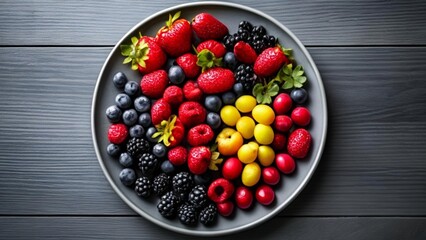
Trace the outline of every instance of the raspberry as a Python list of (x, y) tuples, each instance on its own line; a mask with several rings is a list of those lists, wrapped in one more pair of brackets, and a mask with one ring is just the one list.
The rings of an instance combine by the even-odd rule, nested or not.
[(163, 95), (163, 99), (169, 103), (170, 104), (176, 106), (183, 102), (183, 93), (182, 89), (177, 86), (170, 86), (166, 88)]
[(109, 127), (108, 132), (108, 139), (111, 143), (115, 144), (119, 144), (123, 143), (126, 139), (128, 135), (128, 131), (126, 125), (125, 125), (121, 123), (116, 123), (118, 124), (113, 124)]
[(168, 154), (168, 158), (171, 163), (176, 166), (179, 166), (185, 164), (187, 160), (187, 149), (181, 146), (177, 146), (179, 147), (175, 147), (169, 150)]
[(213, 139), (214, 135), (213, 131), (209, 125), (205, 124), (201, 124), (191, 128), (188, 132), (187, 139), (188, 143), (192, 146), (199, 146), (206, 145)]
[(185, 127), (191, 127), (200, 124), (204, 122), (206, 117), (206, 111), (203, 106), (199, 103), (198, 102), (188, 101), (190, 102), (185, 102), (180, 105), (178, 113), (179, 118), (182, 122)]
[(232, 195), (234, 191), (234, 186), (230, 181), (223, 178), (219, 178), (217, 179), (211, 183), (208, 189), (208, 197), (214, 202), (218, 203), (222, 203), (229, 199)]

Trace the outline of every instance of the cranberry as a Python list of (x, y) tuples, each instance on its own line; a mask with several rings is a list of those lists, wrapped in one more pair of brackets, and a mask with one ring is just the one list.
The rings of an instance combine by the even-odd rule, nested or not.
[(236, 189), (235, 197), (235, 201), (237, 205), (240, 209), (246, 209), (250, 207), (252, 205), (253, 199), (254, 198), (252, 193), (250, 189), (249, 188), (244, 186), (241, 186)]
[(273, 149), (277, 151), (284, 150), (286, 146), (287, 139), (286, 138), (283, 134), (279, 133), (274, 133), (274, 138), (272, 144)]
[(266, 185), (262, 185), (258, 187), (256, 191), (256, 199), (260, 204), (265, 205), (269, 205), (274, 201), (275, 197), (274, 191), (273, 190), (270, 186)]
[(280, 174), (276, 167), (270, 166), (271, 167), (266, 167), (262, 169), (262, 176), (263, 182), (264, 182), (269, 185), (275, 185), (279, 183), (281, 175)]
[(293, 172), (295, 170), (296, 164), (294, 160), (289, 154), (281, 153), (276, 155), (275, 162), (277, 167), (281, 172), (285, 174), (289, 174)]
[(229, 201), (226, 201), (222, 203), (217, 203), (217, 207), (218, 211), (219, 214), (226, 217), (231, 215), (232, 214), (234, 209), (234, 205), (233, 202)]
[(311, 119), (311, 115), (308, 109), (304, 107), (297, 107), (292, 111), (291, 116), (291, 118), (296, 125), (302, 126), (306, 126), (310, 123)]
[(273, 103), (273, 108), (276, 114), (279, 115), (284, 114), (290, 110), (292, 106), (292, 100), (290, 96), (286, 93), (282, 93), (278, 95), (277, 95), (274, 100)]
[(237, 158), (233, 157), (228, 159), (224, 162), (224, 163), (222, 167), (222, 174), (225, 179), (232, 180), (237, 178), (240, 176), (243, 169), (243, 167), (242, 162)]

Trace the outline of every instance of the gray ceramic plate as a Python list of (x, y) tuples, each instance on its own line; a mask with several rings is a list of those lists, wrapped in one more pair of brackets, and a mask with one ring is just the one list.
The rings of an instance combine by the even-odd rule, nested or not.
[[(97, 156), (103, 172), (117, 194), (135, 211), (147, 219), (167, 229), (186, 234), (204, 236), (215, 236), (232, 233), (251, 228), (271, 218), (284, 209), (303, 189), (313, 174), (319, 162), (324, 147), (327, 127), (327, 118), (326, 99), (320, 75), (311, 57), (303, 45), (289, 30), (276, 20), (265, 14), (254, 9), (235, 4), (220, 2), (197, 2), (176, 6), (157, 13), (142, 21), (133, 28), (118, 42), (109, 55), (99, 75), (94, 93), (91, 120), (93, 141)], [(182, 11), (182, 17), (190, 20), (197, 14), (201, 12), (211, 13), (228, 26), (230, 32), (236, 32), (239, 22), (246, 19), (255, 25), (264, 25), (269, 33), (275, 35), (283, 46), (293, 49), (296, 61), (304, 67), (309, 83), (307, 87), (309, 94), (309, 102), (307, 106), (310, 110), (313, 118), (309, 128), (313, 138), (313, 144), (310, 154), (306, 159), (297, 161), (297, 171), (290, 176), (283, 176), (281, 183), (276, 189), (276, 199), (272, 206), (265, 207), (259, 204), (249, 211), (237, 210), (233, 217), (229, 218), (219, 217), (216, 226), (206, 227), (200, 224), (194, 227), (188, 227), (180, 223), (177, 219), (171, 220), (161, 217), (156, 208), (157, 198), (150, 201), (140, 199), (133, 190), (122, 185), (118, 177), (121, 167), (117, 161), (109, 157), (106, 153), (108, 142), (106, 135), (109, 124), (105, 116), (105, 109), (114, 103), (114, 97), (118, 93), (112, 83), (112, 76), (118, 71), (122, 71), (132, 80), (139, 80), (141, 77), (137, 71), (132, 71), (129, 65), (122, 65), (123, 58), (120, 53), (119, 45), (123, 43), (129, 43), (132, 36), (136, 36), (140, 32), (144, 35), (155, 36), (156, 31), (163, 25), (169, 14), (178, 11)]]

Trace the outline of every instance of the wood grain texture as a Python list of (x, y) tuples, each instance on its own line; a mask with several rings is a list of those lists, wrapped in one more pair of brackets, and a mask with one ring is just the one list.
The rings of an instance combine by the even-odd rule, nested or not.
[[(329, 106), (329, 128), (326, 149), (317, 171), (305, 190), (281, 215), (300, 216), (426, 216), (426, 210), (426, 130), (426, 82), (423, 78), (426, 74), (426, 48), (384, 48), (308, 48), (321, 71), (326, 89)], [(44, 48), (9, 47), (0, 49), (0, 117), (0, 215), (27, 215), (31, 214), (46, 215), (135, 215), (112, 190), (103, 175), (95, 157), (90, 134), (90, 106), (94, 85), (103, 62), (111, 49), (102, 47)], [(400, 70), (403, 65), (405, 71)]]
[[(290, 239), (294, 240), (301, 239), (316, 239), (377, 240), (404, 239), (417, 240), (426, 239), (426, 218), (373, 218), (369, 217), (359, 218), (308, 218), (304, 217), (292, 218), (276, 218), (261, 226), (241, 233), (219, 237), (213, 237), (208, 239), (233, 239), (237, 237), (241, 239)], [(18, 239), (122, 239), (147, 239), (154, 240), (167, 239), (184, 240), (201, 239), (198, 237), (194, 237), (177, 234), (161, 228), (139, 217), (47, 217), (1, 217), (0, 238), (13, 240)]]
[[(262, 1), (250, 0), (243, 3), (248, 6), (264, 12), (275, 18), (289, 28), (307, 45), (334, 45), (422, 45), (426, 44), (426, 17), (426, 2), (421, 0), (406, 1), (400, 0), (391, 1), (383, 0), (340, 1), (334, 0), (308, 1), (283, 1), (278, 8), (275, 0)], [(35, 1), (27, 0), (23, 1), (3, 0), (0, 4), (0, 45), (113, 45), (131, 28), (141, 20), (158, 11), (179, 4), (189, 2), (185, 0), (169, 1), (164, 0), (156, 1), (85, 1), (81, 0), (64, 2), (49, 0)]]

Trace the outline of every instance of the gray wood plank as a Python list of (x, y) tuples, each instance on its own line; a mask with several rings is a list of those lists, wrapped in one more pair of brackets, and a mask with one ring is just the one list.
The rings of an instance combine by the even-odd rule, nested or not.
[[(357, 218), (336, 218), (280, 217), (247, 231), (222, 237), (214, 237), (210, 239), (246, 239), (318, 239), (377, 240), (408, 239), (415, 240), (426, 239), (426, 218), (373, 218), (369, 217)], [(174, 239), (178, 240), (189, 239), (201, 239), (197, 237), (178, 234), (161, 228), (139, 217), (26, 217), (1, 217), (0, 239), (105, 239)]]
[[(426, 48), (313, 48), (309, 49), (318, 65), (326, 88), (329, 106), (329, 131), (326, 149), (318, 169), (313, 178), (301, 195), (281, 215), (293, 216), (426, 216), (426, 150), (424, 146), (426, 142), (426, 83), (425, 78)], [(57, 48), (39, 48), (9, 47), (0, 49), (0, 161), (0, 215), (24, 214), (76, 215), (107, 214), (130, 215), (134, 214), (114, 193), (103, 176), (95, 157), (90, 134), (90, 106), (93, 89), (99, 70), (110, 49), (99, 47)]]
[[(261, 1), (251, 0), (243, 2), (248, 6), (267, 13), (288, 27), (307, 45), (396, 45), (425, 44), (426, 27), (426, 2), (421, 0), (405, 1), (401, 0), (391, 1), (378, 0), (344, 1), (331, 0), (311, 1), (287, 1), (283, 2), (274, 0)], [(184, 0), (170, 1), (92, 1), (53, 1), (49, 0), (35, 1), (27, 0), (23, 1), (3, 0), (0, 4), (0, 45), (113, 45), (132, 27), (140, 21), (158, 11), (179, 4), (189, 2)]]

